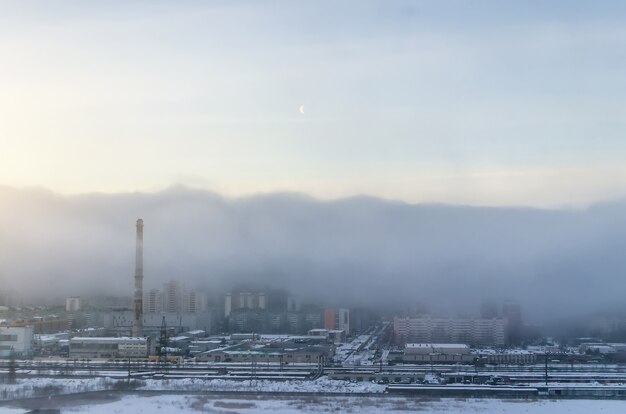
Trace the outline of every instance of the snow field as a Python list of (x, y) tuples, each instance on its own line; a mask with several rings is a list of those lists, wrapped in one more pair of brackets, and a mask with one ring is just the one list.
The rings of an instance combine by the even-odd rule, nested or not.
[[(418, 412), (422, 414), (442, 413), (446, 414), (459, 413), (467, 414), (482, 413), (531, 414), (587, 414), (591, 413), (618, 414), (626, 413), (626, 401), (606, 400), (530, 400), (456, 399), (422, 400), (412, 398), (375, 396), (371, 397), (316, 397), (268, 398), (264, 396), (253, 398), (213, 399), (208, 396), (170, 395), (143, 397), (130, 395), (114, 402), (99, 404), (88, 404), (63, 408), (62, 413), (89, 414), (127, 414), (136, 413), (183, 414), (190, 413), (268, 414), (323, 413), (351, 413), (372, 414), (384, 412), (392, 412), (396, 414), (406, 414)], [(0, 408), (0, 414), (23, 414), (27, 410), (10, 408)]]

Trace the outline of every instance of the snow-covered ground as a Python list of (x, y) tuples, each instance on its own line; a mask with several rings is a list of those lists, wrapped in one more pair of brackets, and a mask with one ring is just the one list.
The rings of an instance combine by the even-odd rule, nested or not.
[(342, 344), (337, 347), (334, 359), (337, 363), (342, 363), (346, 365), (372, 365), (372, 361), (376, 350), (369, 350), (367, 345), (375, 341), (375, 336), (371, 334), (364, 334), (358, 336), (348, 343)]
[(365, 382), (352, 383), (352, 382), (332, 380), (325, 377), (321, 377), (313, 381), (294, 380), (286, 381), (254, 380), (246, 380), (240, 381), (215, 379), (213, 380), (206, 380), (191, 378), (168, 380), (145, 380), (145, 386), (138, 388), (145, 390), (176, 390), (199, 391), (240, 391), (244, 392), (248, 391), (253, 392), (313, 392), (336, 393), (382, 393), (385, 389), (384, 385)]
[(375, 350), (363, 350), (361, 351), (356, 351), (354, 352), (344, 359), (343, 364), (350, 366), (358, 366), (373, 365), (372, 361), (374, 358)]
[(118, 381), (114, 379), (102, 377), (98, 378), (79, 379), (69, 378), (58, 379), (52, 378), (32, 378), (20, 380), (14, 384), (1, 384), (0, 389), (0, 400), (6, 400), (53, 395), (90, 391), (99, 391), (113, 388)]
[[(287, 392), (359, 393), (382, 393), (386, 386), (367, 382), (355, 383), (343, 381), (331, 380), (326, 377), (321, 377), (314, 381), (300, 380), (277, 381), (263, 380), (235, 380), (188, 378), (157, 380), (149, 379), (136, 382), (141, 390), (198, 391)], [(85, 379), (63, 378), (30, 378), (21, 380), (16, 384), (3, 384), (0, 388), (0, 400), (8, 400), (38, 396), (43, 396), (90, 391), (110, 390), (118, 386), (123, 386), (126, 381), (107, 378), (93, 378)]]
[[(131, 389), (135, 389), (147, 391), (175, 391), (202, 392), (206, 391), (217, 392), (223, 391), (230, 392), (267, 392), (296, 393), (334, 393), (338, 394), (359, 393), (379, 394), (385, 391), (386, 385), (369, 382), (352, 382), (340, 380), (334, 380), (324, 376), (314, 380), (302, 380), (298, 379), (279, 381), (260, 379), (215, 379), (191, 378), (153, 379), (133, 380)], [(105, 378), (36, 378), (20, 379), (17, 384), (1, 384), (0, 389), (0, 401), (91, 391), (118, 390), (127, 389), (125, 379)], [(585, 388), (594, 387), (602, 388), (607, 387), (615, 388), (620, 387), (626, 387), (626, 384), (572, 383), (549, 382), (549, 386), (559, 386), (571, 388), (581, 387)], [(488, 385), (460, 384), (442, 385), (442, 389), (461, 388), (474, 388), (485, 389)], [(428, 373), (426, 377), (429, 384), (440, 384), (439, 378)], [(420, 386), (417, 384), (403, 385), (409, 387)]]
[[(405, 414), (417, 412), (421, 414), (450, 413), (460, 413), (555, 414), (563, 413), (576, 414), (602, 413), (607, 414), (621, 414), (626, 412), (626, 401), (604, 400), (530, 400), (462, 399), (419, 400), (414, 398), (392, 397), (368, 397), (364, 398), (350, 397), (269, 398), (261, 397), (252, 398), (214, 399), (204, 396), (179, 395), (148, 396), (127, 396), (117, 401), (100, 404), (73, 405), (68, 407), (60, 407), (63, 413), (117, 414), (168, 413), (176, 414), (195, 413), (264, 414), (327, 413), (334, 412), (371, 414), (383, 412), (392, 412), (398, 414)], [(0, 407), (0, 414), (23, 414), (28, 410), (22, 409)]]

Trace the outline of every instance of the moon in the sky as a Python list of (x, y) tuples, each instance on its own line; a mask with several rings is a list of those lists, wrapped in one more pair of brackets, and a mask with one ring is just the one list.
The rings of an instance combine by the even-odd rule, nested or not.
[(299, 107), (299, 112), (302, 114), (306, 113), (304, 111), (304, 105), (302, 105)]

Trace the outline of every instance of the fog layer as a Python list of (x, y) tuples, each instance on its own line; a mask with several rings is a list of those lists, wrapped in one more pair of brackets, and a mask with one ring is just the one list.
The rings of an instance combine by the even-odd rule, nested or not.
[(470, 309), (486, 298), (520, 301), (528, 316), (579, 314), (620, 305), (626, 288), (626, 202), (605, 203), (582, 210), (554, 210), (468, 207), (441, 205), (413, 205), (366, 197), (322, 201), (295, 194), (270, 194), (230, 200), (210, 192), (174, 187), (157, 193), (101, 194), (62, 196), (42, 190), (18, 190), (0, 186), (0, 282), (3, 287), (24, 292), (26, 296), (108, 293), (130, 295), (133, 288), (135, 219), (144, 218), (145, 274), (144, 286), (151, 287), (170, 279), (214, 292), (243, 281), (286, 288), (306, 300), (335, 305), (411, 306), (422, 301), (439, 308)]

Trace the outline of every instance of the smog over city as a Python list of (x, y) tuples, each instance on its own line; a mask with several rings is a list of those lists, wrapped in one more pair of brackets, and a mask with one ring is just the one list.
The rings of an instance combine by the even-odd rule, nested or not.
[(159, 192), (62, 196), (49, 191), (1, 189), (2, 271), (8, 287), (30, 294), (30, 299), (103, 294), (131, 296), (136, 216), (145, 220), (145, 285), (159, 286), (172, 278), (190, 287), (223, 290), (238, 284), (285, 287), (306, 300), (401, 309), (422, 301), (440, 311), (471, 312), (484, 300), (513, 300), (521, 303), (528, 314), (537, 320), (602, 311), (623, 310), (623, 293), (626, 289), (624, 250), (626, 243), (626, 201), (612, 201), (584, 207), (557, 209), (464, 206), (437, 204), (413, 204), (370, 197), (353, 197), (324, 201), (300, 194), (276, 193), (229, 199), (208, 191), (175, 186)]
[(372, 0), (276, 2), (230, 1), (16, 1), (0, 1), (0, 385), (0, 413), (22, 414), (32, 409), (85, 412), (234, 412), (490, 412), (626, 412), (626, 366), (626, 4), (618, 1)]

